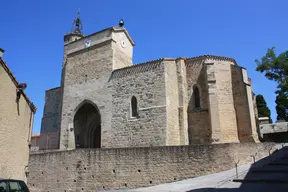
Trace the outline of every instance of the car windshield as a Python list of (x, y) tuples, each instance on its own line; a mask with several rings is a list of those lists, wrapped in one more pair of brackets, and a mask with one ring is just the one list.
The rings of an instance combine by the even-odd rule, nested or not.
[(6, 182), (4, 181), (0, 181), (0, 192), (6, 192), (7, 188)]

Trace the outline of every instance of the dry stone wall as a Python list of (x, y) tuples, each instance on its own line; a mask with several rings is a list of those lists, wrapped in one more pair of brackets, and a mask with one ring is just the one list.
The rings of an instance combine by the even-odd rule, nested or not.
[(96, 191), (105, 189), (134, 188), (159, 184), (222, 171), (234, 168), (235, 164), (239, 159), (239, 165), (254, 162), (251, 156), (256, 154), (256, 160), (260, 159), (268, 155), (273, 145), (272, 143), (240, 143), (238, 144), (226, 144), (204, 145), (156, 147), (144, 148), (129, 148), (107, 149), (83, 149), (64, 151), (54, 151), (43, 153), (39, 152), (30, 155), (28, 184), (32, 192), (61, 192)]

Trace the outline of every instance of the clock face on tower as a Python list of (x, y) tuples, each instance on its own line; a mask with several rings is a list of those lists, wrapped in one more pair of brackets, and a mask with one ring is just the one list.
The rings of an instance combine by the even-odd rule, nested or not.
[(91, 44), (91, 40), (86, 40), (85, 45), (86, 49), (88, 46), (89, 48)]
[(124, 39), (122, 39), (120, 43), (121, 43), (122, 48), (125, 48), (126, 46)]

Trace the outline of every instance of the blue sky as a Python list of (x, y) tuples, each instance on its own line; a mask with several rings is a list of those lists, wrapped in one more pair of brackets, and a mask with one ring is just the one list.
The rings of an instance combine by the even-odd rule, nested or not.
[(20, 83), (25, 81), (28, 85), (26, 92), (38, 109), (35, 116), (33, 133), (39, 132), (43, 113), (45, 90), (59, 86), (63, 52), (63, 36), (70, 30), (78, 9), (80, 9), (86, 35), (111, 26), (117, 25), (120, 18), (124, 18), (126, 27), (135, 42), (133, 63), (138, 63), (162, 57), (191, 57), (206, 54), (212, 54), (222, 56), (233, 57), (239, 65), (247, 68), (248, 74), (252, 79), (253, 89), (256, 94), (263, 94), (272, 113), (272, 120), (276, 119), (275, 104), (275, 92), (276, 84), (266, 79), (263, 74), (255, 71), (256, 64), (254, 60), (263, 56), (268, 48), (275, 46), (278, 53), (288, 49), (288, 23), (287, 0), (216, 0), (147, 0), (143, 1), (125, 0), (96, 1), (92, 0), (51, 0), (47, 1), (33, 0), (4, 0), (0, 2), (1, 14), (0, 47), (6, 50), (4, 58)]

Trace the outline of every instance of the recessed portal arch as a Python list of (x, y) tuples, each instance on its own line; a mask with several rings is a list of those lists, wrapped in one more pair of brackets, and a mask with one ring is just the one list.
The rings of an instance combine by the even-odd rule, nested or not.
[(100, 148), (101, 146), (101, 115), (99, 110), (97, 106), (93, 102), (86, 100), (85, 100), (76, 108), (76, 112), (73, 120), (74, 128), (75, 144), (76, 148)]

